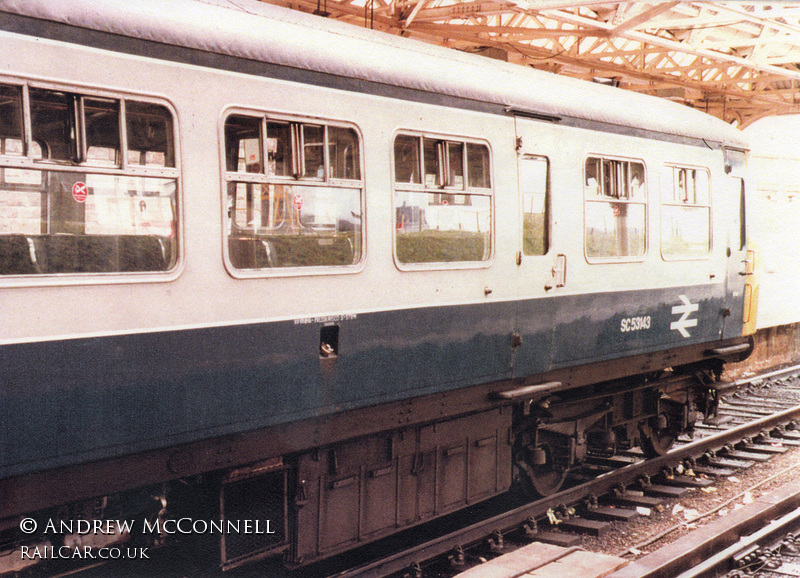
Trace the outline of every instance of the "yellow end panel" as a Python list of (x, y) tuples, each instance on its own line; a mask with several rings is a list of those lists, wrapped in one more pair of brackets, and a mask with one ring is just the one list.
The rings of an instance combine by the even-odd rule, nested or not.
[(745, 268), (746, 282), (744, 292), (744, 301), (743, 322), (742, 335), (753, 335), (756, 331), (756, 327), (758, 299), (759, 288), (758, 277), (756, 273), (756, 253), (755, 249), (748, 249), (745, 264)]

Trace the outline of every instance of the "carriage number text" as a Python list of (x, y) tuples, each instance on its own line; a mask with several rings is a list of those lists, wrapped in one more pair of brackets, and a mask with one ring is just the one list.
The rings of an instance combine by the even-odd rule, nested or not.
[(641, 316), (643, 317), (622, 318), (620, 325), (621, 332), (626, 332), (649, 329), (651, 325), (651, 316)]

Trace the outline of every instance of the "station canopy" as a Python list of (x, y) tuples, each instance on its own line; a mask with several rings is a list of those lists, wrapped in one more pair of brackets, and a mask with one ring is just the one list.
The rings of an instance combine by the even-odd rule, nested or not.
[(800, 2), (602, 2), (584, 0), (268, 0), (272, 3), (365, 27), (549, 71), (674, 100), (709, 113), (742, 128), (765, 116), (800, 112)]

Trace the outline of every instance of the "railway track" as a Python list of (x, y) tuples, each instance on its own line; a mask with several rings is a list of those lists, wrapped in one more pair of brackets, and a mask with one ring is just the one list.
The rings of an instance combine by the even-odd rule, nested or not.
[(792, 481), (732, 513), (720, 518), (610, 575), (610, 578), (740, 578), (756, 575), (760, 578), (800, 576), (800, 543), (797, 538), (800, 528), (800, 482)]

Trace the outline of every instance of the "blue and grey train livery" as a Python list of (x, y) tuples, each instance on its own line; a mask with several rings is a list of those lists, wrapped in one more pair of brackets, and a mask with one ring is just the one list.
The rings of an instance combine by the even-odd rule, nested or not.
[[(251, 1), (0, 0), (0, 528), (0, 551), (48, 542), (53, 536), (20, 531), (19, 519), (174, 519), (201, 501), (219, 520), (270, 519), (272, 531), (248, 540), (226, 535), (221, 548), (222, 567), (275, 553), (294, 565), (320, 560), (520, 486), (538, 494), (552, 494), (589, 453), (639, 446), (660, 454), (697, 420), (714, 416), (723, 363), (748, 355), (756, 305), (745, 229), (746, 143), (736, 128), (673, 103), (423, 44)], [(0, 573), (21, 570), (29, 562), (0, 555)], [(130, 539), (115, 533), (105, 543)]]

